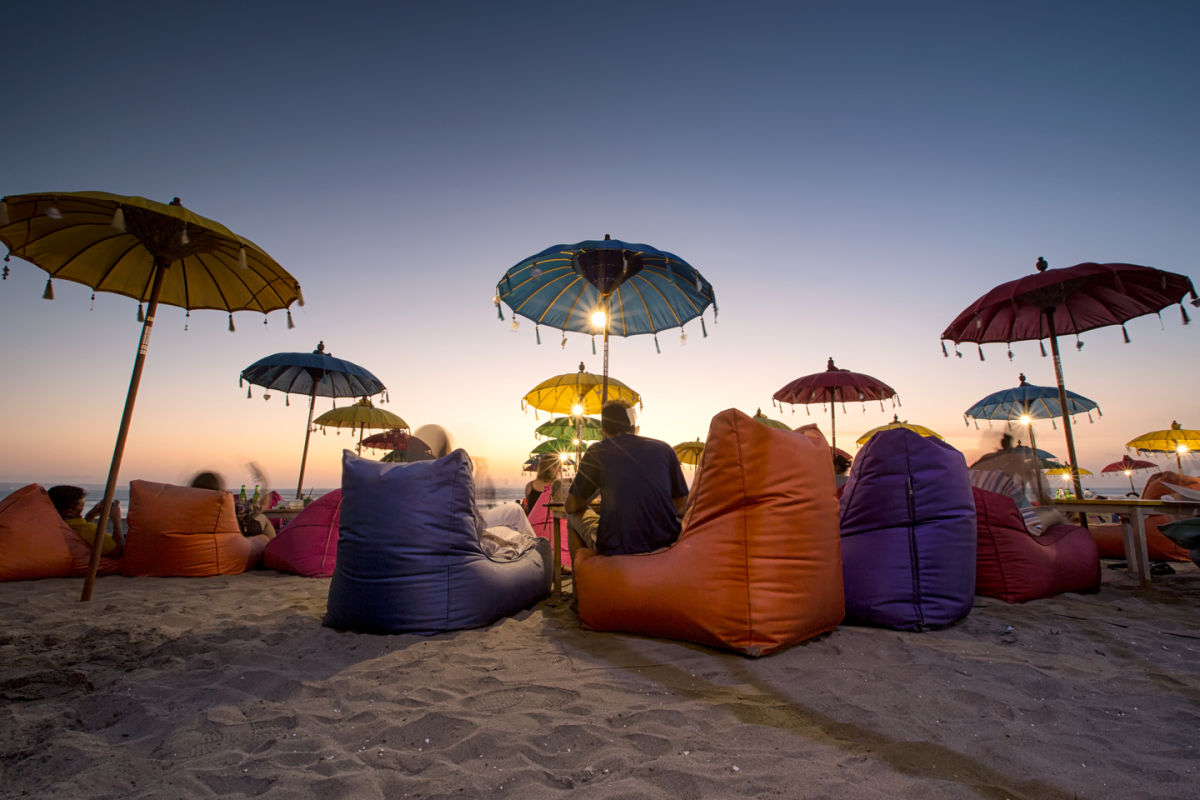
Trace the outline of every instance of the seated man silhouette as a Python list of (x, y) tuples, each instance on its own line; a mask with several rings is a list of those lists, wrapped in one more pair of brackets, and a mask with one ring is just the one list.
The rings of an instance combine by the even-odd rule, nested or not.
[[(687, 504), (688, 490), (675, 450), (664, 442), (638, 435), (635, 412), (627, 402), (616, 400), (606, 403), (601, 412), (602, 439), (585, 452), (564, 504), (567, 513), (569, 544), (572, 560), (580, 547), (587, 547), (602, 555), (645, 553), (671, 545), (679, 537), (681, 516)], [(589, 504), (598, 493), (601, 497), (599, 512), (592, 510)]]

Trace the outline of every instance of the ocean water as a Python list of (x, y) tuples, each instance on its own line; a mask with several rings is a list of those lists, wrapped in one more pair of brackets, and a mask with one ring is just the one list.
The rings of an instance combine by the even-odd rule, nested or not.
[[(476, 501), (479, 506), (485, 508), (508, 502), (519, 501), (524, 495), (522, 487), (491, 487), (481, 486), (476, 489)], [(103, 500), (105, 484), (78, 483), (87, 493), (86, 503), (88, 508)], [(0, 483), (0, 499), (29, 483), (38, 482), (45, 488), (49, 488), (54, 483), (46, 483), (39, 481), (28, 481), (24, 482), (8, 482)], [(115, 497), (121, 504), (123, 513), (127, 513), (129, 505), (129, 483), (117, 485)], [(323, 495), (339, 487), (317, 487), (305, 492), (315, 498)], [(279, 490), (285, 501), (294, 498), (294, 486), (292, 491)], [(247, 487), (248, 494), (253, 491), (253, 487)]]

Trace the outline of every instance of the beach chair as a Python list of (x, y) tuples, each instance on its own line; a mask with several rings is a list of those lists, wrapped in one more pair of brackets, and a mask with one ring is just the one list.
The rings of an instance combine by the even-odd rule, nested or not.
[(976, 531), (974, 503), (963, 454), (941, 440), (924, 437), (908, 429), (899, 428), (876, 433), (857, 454), (841, 498), (841, 543), (846, 605), (846, 621), (905, 630), (922, 630), (949, 625), (969, 614), (975, 593)]
[(799, 432), (769, 428), (734, 408), (717, 414), (712, 420), (680, 537), (673, 546), (647, 554), (602, 556), (587, 548), (576, 551), (574, 574), (580, 620), (595, 630), (618, 631), (682, 640), (729, 649), (751, 656), (761, 656), (832, 630), (843, 618), (843, 606), (836, 495), (828, 444), (814, 425)]
[(439, 459), (409, 463), (381, 463), (344, 452), (337, 563), (330, 583), (325, 624), (332, 628), (373, 633), (411, 633), (428, 634), (487, 625), (530, 606), (549, 595), (551, 576), (550, 544), (544, 539), (512, 561), (495, 560), (485, 553), (478, 538), (472, 463), (461, 448)]

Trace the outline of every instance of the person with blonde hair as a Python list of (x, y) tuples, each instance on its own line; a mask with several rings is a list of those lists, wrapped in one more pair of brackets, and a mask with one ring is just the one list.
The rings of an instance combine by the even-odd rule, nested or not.
[(527, 514), (532, 512), (539, 498), (548, 486), (551, 488), (551, 496), (557, 498), (560, 494), (560, 489), (562, 482), (559, 478), (561, 471), (561, 459), (558, 454), (544, 453), (539, 456), (536, 475), (533, 479), (526, 484), (524, 491), (524, 506)]

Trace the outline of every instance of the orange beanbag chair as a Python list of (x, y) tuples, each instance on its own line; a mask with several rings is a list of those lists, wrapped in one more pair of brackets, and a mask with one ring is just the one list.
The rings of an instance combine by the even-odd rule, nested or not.
[(731, 408), (713, 418), (680, 538), (673, 546), (649, 554), (602, 556), (588, 549), (578, 550), (574, 567), (580, 619), (591, 628), (681, 639), (760, 656), (834, 629), (844, 617), (838, 505), (828, 444), (814, 425), (795, 432), (770, 428)]
[(122, 571), (127, 576), (209, 576), (240, 573), (256, 565), (265, 547), (266, 537), (244, 537), (237, 522), (233, 495), (225, 492), (136, 480), (130, 483), (130, 506)]
[[(1145, 531), (1148, 555), (1150, 561), (1190, 561), (1188, 550), (1177, 545), (1160, 532), (1158, 526), (1170, 522), (1171, 518), (1165, 515), (1154, 515), (1146, 518)], [(1151, 475), (1143, 489), (1141, 499), (1159, 499), (1174, 492), (1165, 484), (1172, 484), (1200, 490), (1200, 477), (1187, 476), (1173, 471), (1165, 471)], [(1096, 540), (1101, 558), (1125, 558), (1123, 533), (1121, 524), (1090, 524), (1089, 529)]]
[[(0, 580), (16, 580), (86, 575), (90, 557), (90, 545), (62, 520), (45, 490), (39, 484), (31, 484), (15, 491), (0, 502)], [(102, 557), (98, 566), (98, 575), (111, 574), (120, 571), (120, 560)]]

